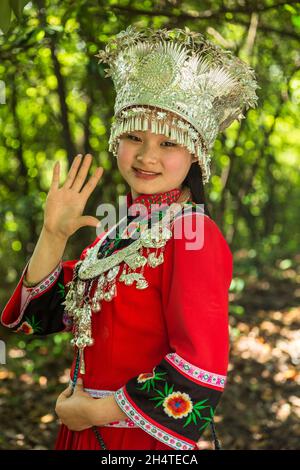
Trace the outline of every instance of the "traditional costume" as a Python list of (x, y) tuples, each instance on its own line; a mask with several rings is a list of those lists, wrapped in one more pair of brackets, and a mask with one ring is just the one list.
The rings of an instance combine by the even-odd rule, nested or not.
[[(49, 276), (33, 287), (26, 286), (27, 263), (16, 288), (4, 309), (1, 319), (2, 324), (19, 333), (43, 335), (64, 331), (73, 331), (74, 359), (71, 371), (72, 384), (82, 375), (85, 390), (97, 399), (112, 394), (128, 419), (75, 433), (62, 424), (56, 444), (56, 449), (99, 449), (99, 445), (110, 450), (135, 449), (173, 449), (186, 450), (197, 449), (197, 442), (206, 427), (213, 424), (213, 417), (226, 383), (229, 348), (228, 319), (228, 291), (232, 278), (232, 255), (225, 239), (217, 226), (192, 199), (189, 188), (174, 188), (164, 193), (137, 196), (133, 201), (130, 192), (125, 199), (128, 213), (115, 227), (100, 234), (92, 244), (83, 250), (78, 260), (61, 261)], [(110, 148), (116, 154), (119, 137), (124, 132), (151, 128), (152, 132), (167, 134), (196, 154), (206, 182), (209, 177), (209, 150), (218, 131), (239, 117), (244, 105), (253, 106), (255, 100), (253, 72), (243, 62), (204, 39), (202, 35), (180, 30), (138, 31), (130, 27), (97, 56), (109, 62), (117, 93), (115, 112), (116, 119), (111, 131)], [(137, 221), (136, 215), (130, 215), (130, 207), (141, 203), (147, 212)], [(191, 232), (202, 239), (195, 250), (192, 246)], [(166, 119), (169, 111), (178, 116), (171, 123)], [(184, 230), (186, 221), (190, 223), (188, 231)]]

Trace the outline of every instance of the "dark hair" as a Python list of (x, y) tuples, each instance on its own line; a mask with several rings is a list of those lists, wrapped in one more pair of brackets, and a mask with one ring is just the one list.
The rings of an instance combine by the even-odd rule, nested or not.
[(183, 182), (183, 186), (187, 186), (191, 191), (192, 201), (198, 204), (204, 204), (204, 213), (211, 217), (210, 213), (208, 209), (204, 191), (204, 187), (202, 177), (202, 173), (201, 168), (198, 162), (193, 162), (187, 175)]

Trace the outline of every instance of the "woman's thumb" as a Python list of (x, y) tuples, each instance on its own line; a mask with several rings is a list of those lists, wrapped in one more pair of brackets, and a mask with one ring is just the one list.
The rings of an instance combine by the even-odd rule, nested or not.
[(79, 228), (86, 226), (90, 226), (95, 227), (99, 226), (101, 222), (97, 219), (95, 217), (89, 216), (81, 216), (79, 220)]
[(72, 390), (72, 386), (70, 385), (60, 394), (66, 397), (70, 397), (71, 396), (73, 392)]

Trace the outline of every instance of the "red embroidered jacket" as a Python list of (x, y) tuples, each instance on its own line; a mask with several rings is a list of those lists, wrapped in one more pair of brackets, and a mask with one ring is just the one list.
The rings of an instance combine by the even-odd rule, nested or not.
[[(203, 235), (203, 246), (196, 249), (188, 249), (187, 237), (172, 237), (165, 246), (164, 262), (156, 268), (145, 266), (144, 274), (150, 285), (144, 290), (117, 281), (117, 296), (109, 302), (103, 301), (101, 312), (92, 314), (93, 345), (86, 348), (84, 385), (87, 390), (113, 390), (117, 403), (134, 424), (150, 435), (174, 449), (185, 450), (196, 448), (196, 443), (204, 430), (211, 420), (226, 384), (229, 348), (228, 313), (228, 291), (232, 278), (232, 255), (226, 241), (215, 222), (201, 213), (194, 212), (187, 216), (193, 224), (200, 224)], [(27, 269), (27, 263), (16, 288), (3, 311), (1, 321), (3, 325), (15, 331), (31, 334), (43, 335), (71, 329), (72, 324), (62, 305), (66, 294), (66, 284), (72, 279), (74, 267), (78, 260), (61, 261), (54, 271), (36, 287), (29, 289), (22, 287), (22, 281)], [(101, 234), (91, 245), (84, 249), (79, 259), (84, 259), (87, 249), (95, 245), (105, 234)], [(129, 205), (133, 202), (129, 193), (127, 200)], [(174, 230), (181, 219), (174, 223)], [(74, 360), (70, 377), (74, 372)]]

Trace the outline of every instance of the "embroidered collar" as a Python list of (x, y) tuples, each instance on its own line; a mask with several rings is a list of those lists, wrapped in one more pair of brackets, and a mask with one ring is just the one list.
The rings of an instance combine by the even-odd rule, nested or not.
[(133, 204), (142, 204), (147, 208), (147, 212), (151, 212), (151, 205), (154, 204), (171, 205), (172, 203), (177, 201), (182, 191), (181, 189), (176, 188), (169, 191), (152, 194), (141, 194), (133, 199), (130, 191), (127, 195), (127, 209)]
[[(182, 194), (182, 190), (175, 188), (175, 189), (165, 192), (154, 194), (142, 194), (137, 197), (133, 200), (130, 192), (126, 195), (127, 211), (133, 203), (137, 203), (143, 204), (146, 208), (148, 216), (151, 214), (151, 204), (161, 204), (160, 207), (164, 207), (170, 205), (178, 200), (179, 196)], [(107, 238), (100, 246), (98, 253), (98, 258), (103, 258), (109, 256), (113, 253), (116, 248), (121, 249), (128, 244), (128, 240), (127, 240), (130, 236), (131, 232), (137, 228), (137, 232), (141, 230), (138, 228), (140, 221), (137, 224), (134, 220), (137, 215), (132, 215), (134, 216), (130, 216), (126, 223), (128, 225), (123, 229), (122, 234), (118, 235), (114, 240)]]

